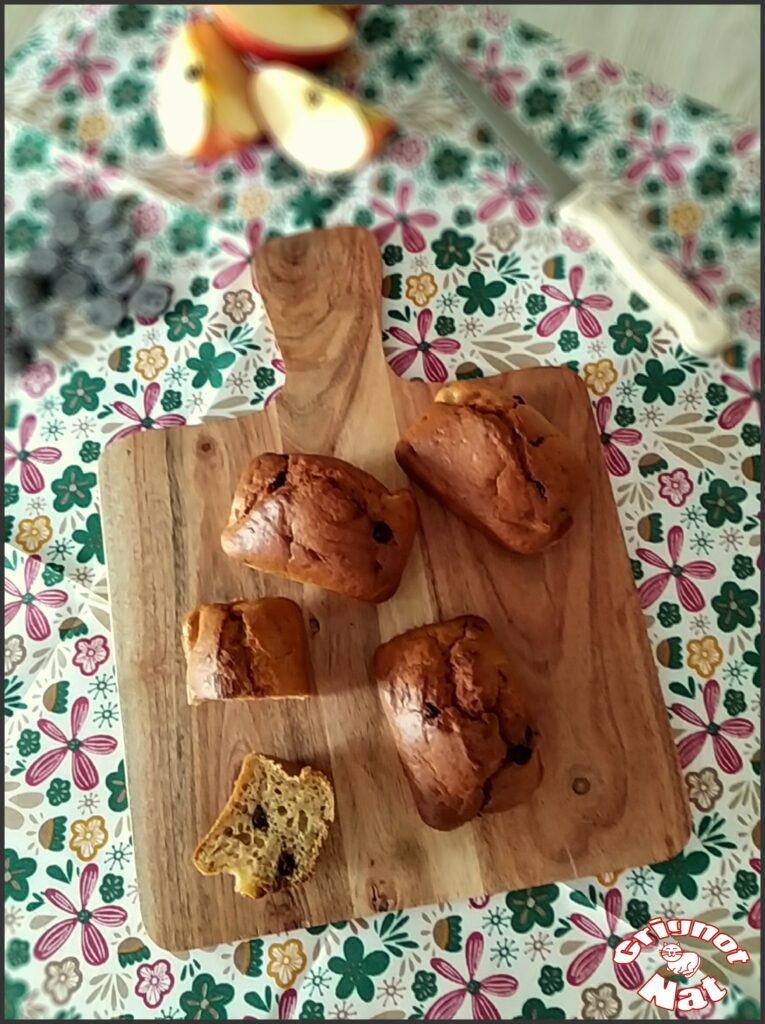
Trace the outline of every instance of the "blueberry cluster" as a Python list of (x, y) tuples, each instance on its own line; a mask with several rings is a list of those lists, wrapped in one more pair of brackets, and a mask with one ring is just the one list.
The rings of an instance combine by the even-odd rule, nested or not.
[(171, 295), (170, 288), (161, 282), (144, 279), (136, 267), (135, 247), (136, 238), (129, 222), (129, 200), (121, 197), (91, 199), (71, 184), (55, 185), (43, 202), (52, 219), (46, 243), (30, 252), (22, 267), (7, 274), (5, 280), (5, 349), (9, 370), (18, 371), (34, 360), (36, 349), (52, 347), (59, 337), (62, 307), (78, 305), (92, 325), (110, 332), (128, 315), (149, 319), (159, 316), (167, 308)]

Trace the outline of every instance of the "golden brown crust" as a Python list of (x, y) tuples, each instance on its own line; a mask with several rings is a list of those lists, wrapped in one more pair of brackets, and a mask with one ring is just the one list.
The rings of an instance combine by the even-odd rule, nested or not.
[(265, 697), (304, 697), (313, 692), (313, 677), (307, 638), (301, 610), (296, 603), (285, 598), (267, 598), (262, 600), (200, 605), (188, 614), (184, 622), (182, 639), (187, 661), (187, 692), (190, 704), (219, 699), (253, 699)]
[(376, 648), (373, 670), (381, 690), (385, 712), (396, 737), (399, 753), (421, 817), (431, 828), (452, 830), (482, 812), (504, 811), (527, 799), (542, 779), (542, 765), (536, 734), (523, 698), (512, 681), (512, 669), (487, 622), (480, 617), (468, 615), (411, 630)]
[(396, 459), (408, 475), (459, 516), (507, 548), (518, 553), (536, 553), (562, 537), (571, 526), (573, 510), (586, 489), (586, 470), (570, 443), (545, 417), (516, 394), (508, 401), (485, 384), (462, 380), (440, 389), (432, 406), (406, 431), (396, 448)]
[(321, 455), (264, 453), (253, 460), (240, 477), (228, 524), (222, 533), (222, 546), (227, 555), (260, 571), (276, 573), (304, 583), (311, 583), (346, 596), (374, 602), (386, 600), (396, 591), (417, 529), (417, 512), (413, 496), (407, 488), (391, 493), (371, 475), (341, 460)]

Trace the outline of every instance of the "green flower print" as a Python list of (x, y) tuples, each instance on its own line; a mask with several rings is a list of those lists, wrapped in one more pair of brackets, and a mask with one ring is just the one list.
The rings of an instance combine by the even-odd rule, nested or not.
[(69, 511), (74, 507), (86, 508), (92, 503), (92, 490), (96, 485), (97, 478), (95, 473), (84, 473), (78, 465), (73, 465), (64, 470), (63, 475), (52, 483), (51, 487), (56, 496), (52, 506), (56, 511), (63, 512)]
[(145, 31), (151, 22), (153, 13), (151, 5), (120, 4), (115, 7), (113, 13), (116, 31), (121, 34), (132, 34)]
[(134, 149), (138, 151), (144, 150), (157, 151), (161, 149), (162, 140), (157, 121), (152, 113), (148, 112), (130, 125), (130, 136)]
[(270, 183), (277, 184), (295, 180), (300, 177), (300, 173), (296, 167), (280, 155), (274, 155), (269, 161), (266, 166), (266, 175), (267, 179)]
[(474, 220), (473, 211), (465, 207), (460, 207), (455, 210), (454, 215), (454, 222), (459, 226), (464, 227), (472, 224)]
[(617, 406), (614, 416), (615, 422), (622, 427), (630, 427), (635, 421), (635, 413), (633, 409), (628, 406), (622, 405), (621, 404)]
[(559, 159), (569, 159), (575, 162), (580, 161), (584, 155), (584, 151), (591, 140), (589, 133), (570, 128), (566, 124), (562, 124), (549, 136), (548, 140), (553, 156)]
[(17, 1021), (22, 1019), (22, 1003), (28, 991), (28, 987), (26, 983), (17, 979), (12, 979), (5, 975), (4, 982), (4, 1019), (8, 1021)]
[(520, 933), (528, 932), (533, 926), (548, 927), (553, 923), (554, 915), (553, 904), (560, 894), (557, 885), (547, 885), (539, 887), (508, 893), (506, 897), (506, 904), (511, 912), (511, 926), (514, 931)]
[(395, 14), (395, 8), (382, 8), (377, 10), (369, 18), (365, 19), (361, 27), (360, 32), (363, 41), (369, 45), (373, 45), (391, 40), (395, 34), (398, 20)]
[(274, 370), (270, 367), (266, 366), (259, 366), (256, 371), (254, 381), (257, 388), (263, 390), (267, 388), (272, 387), (275, 383), (276, 378)]
[(423, 1002), (434, 997), (437, 990), (437, 979), (435, 973), (431, 971), (420, 970), (416, 972), (412, 985), (412, 991), (415, 998), (418, 1002)]
[(182, 396), (180, 392), (169, 388), (162, 396), (160, 404), (165, 412), (168, 413), (180, 408), (182, 404)]
[(756, 688), (760, 689), (760, 681), (761, 659), (760, 654), (761, 640), (760, 636), (756, 636), (754, 643), (754, 650), (746, 652), (743, 656), (744, 663), (754, 670), (752, 678), (752, 683)]
[(305, 1001), (298, 1016), (298, 1020), (308, 1020), (313, 1021), (325, 1019), (325, 1009), (323, 1004), (309, 999)]
[(9, 507), (18, 502), (20, 494), (19, 487), (16, 485), (6, 483), (4, 486), (4, 507)]
[(651, 403), (659, 399), (668, 405), (675, 405), (676, 396), (673, 389), (679, 386), (685, 378), (685, 372), (677, 367), (665, 370), (662, 364), (656, 359), (649, 359), (645, 365), (645, 371), (635, 375), (635, 382), (644, 388), (643, 401), (647, 403)]
[(196, 388), (202, 387), (208, 383), (213, 387), (218, 388), (222, 386), (223, 380), (222, 371), (231, 365), (236, 359), (235, 353), (229, 352), (217, 354), (214, 345), (209, 342), (205, 342), (199, 347), (198, 356), (189, 358), (186, 365), (196, 372), (192, 380), (192, 386)]
[(398, 47), (388, 55), (385, 61), (385, 65), (392, 82), (405, 81), (413, 84), (419, 81), (420, 72), (426, 61), (426, 56)]
[(401, 247), (396, 245), (386, 245), (382, 254), (382, 258), (385, 265), (391, 267), (403, 261), (403, 251)]
[(580, 344), (578, 332), (574, 330), (565, 330), (560, 333), (559, 342), (559, 346), (563, 352), (569, 352), (578, 348)]
[(147, 92), (148, 84), (145, 80), (128, 76), (122, 76), (113, 83), (109, 92), (110, 103), (114, 109), (119, 111), (139, 107), (143, 102)]
[(80, 460), (86, 463), (94, 462), (99, 459), (101, 451), (101, 446), (99, 442), (91, 441), (85, 441), (82, 445), (79, 452)]
[(198, 276), (193, 278), (190, 285), (190, 292), (192, 296), (197, 297), (205, 293), (209, 290), (209, 278)]
[(467, 284), (457, 286), (456, 293), (465, 299), (463, 310), (465, 314), (471, 314), (480, 309), (485, 316), (493, 316), (495, 312), (495, 304), (493, 300), (497, 299), (505, 293), (506, 287), (505, 283), (498, 280), (487, 284), (483, 273), (473, 271), (468, 275)]
[(706, 521), (710, 526), (719, 527), (727, 522), (736, 523), (741, 522), (743, 515), (741, 504), (746, 496), (746, 491), (742, 487), (732, 486), (722, 479), (716, 479), (710, 484), (706, 493), (701, 496), (700, 501), (706, 512)]
[(112, 903), (124, 898), (124, 881), (123, 877), (112, 873), (106, 873), (103, 878), (100, 885), (99, 890), (101, 897), (105, 903)]
[(534, 316), (546, 310), (547, 304), (545, 296), (533, 293), (527, 297), (526, 304), (526, 309), (531, 316)]
[(522, 97), (522, 103), (525, 114), (531, 120), (550, 117), (555, 114), (562, 94), (555, 89), (535, 85), (526, 89)]
[(563, 990), (564, 986), (562, 969), (546, 965), (542, 967), (538, 981), (540, 990), (546, 995), (552, 995)]
[(379, 950), (364, 956), (364, 946), (359, 938), (353, 936), (345, 940), (343, 948), (344, 957), (334, 956), (329, 959), (328, 964), (329, 969), (340, 976), (336, 989), (337, 999), (348, 999), (355, 991), (363, 1002), (369, 1002), (373, 999), (375, 988), (371, 978), (381, 974), (387, 969), (390, 959), (388, 953)]
[(727, 389), (722, 385), (715, 383), (710, 383), (706, 390), (706, 397), (711, 406), (719, 406), (726, 402), (728, 395)]
[(182, 299), (175, 306), (173, 310), (165, 313), (164, 320), (168, 327), (167, 339), (176, 343), (186, 337), (199, 337), (203, 328), (203, 320), (208, 312), (208, 307), (202, 304), (196, 305), (189, 299)]
[(524, 1021), (533, 1020), (562, 1020), (566, 1019), (566, 1015), (563, 1009), (556, 1007), (548, 1007), (539, 998), (533, 998), (525, 1001), (521, 1009), (521, 1014), (511, 1019)]
[(293, 212), (295, 227), (308, 226), (314, 228), (324, 227), (325, 215), (333, 209), (334, 201), (330, 195), (321, 195), (317, 192), (309, 188), (305, 188), (291, 200), (289, 205)]
[(752, 628), (755, 624), (756, 619), (755, 610), (758, 598), (757, 591), (750, 589), (743, 589), (731, 581), (724, 582), (719, 595), (712, 599), (711, 603), (718, 616), (718, 627), (725, 632), (732, 632), (739, 627)]
[(82, 411), (95, 411), (98, 407), (100, 400), (99, 394), (105, 387), (105, 381), (100, 378), (91, 377), (84, 371), (80, 370), (74, 373), (68, 382), (60, 387), (60, 393), (64, 400), (62, 407), (63, 412), (68, 415), (74, 415)]
[(205, 216), (195, 211), (187, 210), (174, 220), (169, 230), (171, 248), (176, 255), (182, 255), (191, 251), (204, 249), (208, 241), (209, 221)]
[(228, 983), (217, 984), (212, 976), (206, 972), (197, 976), (193, 981), (191, 989), (182, 994), (179, 1001), (180, 1007), (184, 1014), (185, 1019), (198, 1020), (228, 1020), (227, 1008), (234, 996), (234, 988)]
[(758, 447), (761, 442), (761, 430), (759, 426), (755, 424), (745, 424), (741, 433), (741, 437), (744, 444), (748, 447)]
[(635, 930), (642, 927), (647, 923), (651, 916), (648, 904), (647, 902), (635, 899), (632, 899), (628, 901), (625, 913), (626, 919)]
[(721, 219), (721, 223), (725, 227), (727, 236), (730, 241), (741, 241), (745, 240), (756, 241), (759, 232), (760, 220), (759, 209), (746, 209), (738, 203), (734, 203), (729, 208), (726, 213)]
[(468, 170), (470, 159), (470, 152), (452, 145), (443, 145), (433, 155), (431, 159), (431, 168), (435, 179), (440, 182), (451, 182), (464, 179)]
[(19, 902), (25, 901), (29, 895), (29, 880), (36, 870), (36, 862), (33, 858), (21, 857), (12, 849), (6, 849), (4, 864), (4, 897), (5, 901), (10, 899)]
[(614, 351), (620, 355), (626, 355), (634, 350), (642, 352), (647, 352), (649, 336), (652, 328), (651, 322), (647, 320), (639, 320), (630, 314), (625, 313), (618, 316), (615, 324), (610, 327), (608, 333), (614, 340)]
[(728, 690), (725, 694), (723, 702), (726, 712), (733, 717), (740, 716), (746, 709), (746, 700), (742, 691), (738, 690)]
[(693, 178), (697, 193), (706, 198), (723, 195), (727, 190), (731, 172), (729, 168), (719, 163), (708, 161), (699, 166), (694, 173)]
[(5, 231), (5, 248), (8, 253), (26, 252), (33, 248), (37, 243), (42, 232), (43, 225), (38, 221), (24, 214), (18, 214), (13, 216), (7, 221)]
[(9, 156), (11, 170), (21, 171), (44, 164), (48, 151), (48, 140), (46, 136), (35, 131), (25, 130), (20, 132), (11, 148)]
[(733, 571), (735, 576), (741, 580), (747, 579), (755, 574), (755, 569), (753, 561), (751, 557), (739, 554), (734, 557), (733, 564)]
[(55, 587), (61, 582), (64, 577), (64, 570), (63, 566), (53, 563), (48, 563), (43, 570), (42, 578), (47, 587)]
[(759, 891), (759, 886), (757, 876), (754, 872), (743, 870), (738, 870), (736, 874), (734, 885), (735, 890), (740, 899), (746, 900), (756, 895)]
[(662, 626), (669, 628), (680, 623), (681, 619), (680, 609), (677, 604), (670, 602), (662, 602), (659, 606), (657, 616)]
[(46, 797), (49, 803), (53, 806), (59, 806), (69, 801), (71, 797), (71, 783), (67, 780), (56, 778), (51, 781), (46, 792)]
[(13, 939), (9, 944), (6, 951), (6, 961), (9, 967), (22, 967), (30, 961), (30, 946), (27, 941), (20, 939)]
[(128, 800), (126, 784), (124, 761), (120, 761), (118, 768), (106, 776), (106, 786), (110, 793), (108, 804), (109, 809), (115, 812), (125, 811), (128, 806)]
[(698, 892), (698, 887), (694, 877), (703, 874), (706, 870), (710, 861), (709, 855), (699, 850), (688, 854), (681, 853), (672, 859), (662, 863), (652, 865), (653, 870), (662, 877), (659, 887), (659, 894), (663, 897), (668, 898), (674, 895), (678, 890), (687, 899), (694, 899)]
[(17, 748), (20, 756), (27, 757), (40, 751), (41, 739), (39, 732), (25, 728), (20, 734), (17, 743)]
[(81, 546), (76, 560), (80, 563), (86, 563), (95, 558), (101, 565), (105, 564), (101, 520), (99, 513), (89, 515), (84, 529), (74, 531), (72, 535), (74, 541)]
[(431, 248), (436, 255), (435, 264), (437, 268), (444, 270), (450, 269), (455, 266), (468, 266), (471, 261), (471, 248), (476, 243), (473, 237), (466, 235), (462, 235), (451, 229), (447, 229), (436, 239), (431, 244)]

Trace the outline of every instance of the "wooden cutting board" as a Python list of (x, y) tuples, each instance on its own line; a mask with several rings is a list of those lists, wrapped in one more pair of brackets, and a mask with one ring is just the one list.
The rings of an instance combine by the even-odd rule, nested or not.
[[(691, 825), (654, 664), (586, 389), (569, 369), (537, 368), (500, 375), (492, 383), (508, 393), (521, 393), (574, 440), (591, 472), (591, 490), (567, 538), (539, 557), (510, 556), (417, 490), (422, 528), (396, 596), (374, 607), (245, 569), (223, 556), (218, 539), (240, 471), (253, 455), (264, 450), (318, 452), (350, 460), (394, 488), (405, 482), (392, 454), (401, 430), (431, 402), (434, 386), (397, 379), (386, 365), (380, 339), (381, 267), (375, 239), (359, 228), (337, 228), (271, 241), (257, 254), (257, 276), (287, 369), (286, 388), (266, 411), (232, 420), (132, 436), (109, 447), (100, 463), (100, 484), (141, 908), (147, 932), (161, 947), (178, 950), (383, 911), (587, 876), (666, 859), (684, 847)], [(368, 670), (377, 644), (410, 627), (468, 612), (486, 617), (510, 653), (537, 717), (546, 769), (543, 783), (528, 806), (483, 818), (449, 834), (432, 831), (419, 820)], [(333, 778), (338, 815), (314, 879), (298, 890), (254, 901), (234, 895), (231, 876), (204, 878), (192, 867), (191, 853), (222, 807), (245, 754), (254, 750), (319, 766)], [(191, 709), (186, 702), (180, 632), (183, 615), (198, 602), (281, 594), (301, 602), (308, 622), (319, 697), (304, 703), (209, 703)]]

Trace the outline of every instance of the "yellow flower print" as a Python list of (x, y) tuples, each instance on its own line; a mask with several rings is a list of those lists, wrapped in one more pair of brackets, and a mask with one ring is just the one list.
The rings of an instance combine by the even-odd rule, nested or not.
[(250, 188), (242, 193), (238, 201), (237, 207), (237, 211), (242, 218), (249, 221), (262, 217), (270, 207), (271, 203), (271, 198), (266, 190), (259, 188)]
[(139, 374), (147, 381), (152, 381), (168, 366), (168, 359), (164, 347), (160, 345), (156, 345), (151, 348), (145, 349), (139, 349), (136, 353), (135, 365), (134, 370)]
[(687, 665), (705, 680), (711, 678), (723, 661), (723, 652), (715, 637), (710, 635), (697, 640), (690, 640), (687, 644)]
[(420, 307), (424, 307), (437, 294), (438, 289), (431, 273), (424, 272), (417, 276), (411, 276), (406, 279), (406, 297)]
[(290, 988), (306, 965), (306, 959), (302, 944), (299, 940), (290, 940), (282, 944), (275, 943), (269, 947), (267, 973), (282, 989)]
[(672, 205), (668, 212), (668, 226), (672, 231), (681, 236), (695, 236), (704, 220), (704, 214), (702, 208), (694, 202), (687, 201)]
[(606, 358), (594, 363), (584, 364), (584, 376), (587, 387), (596, 395), (603, 396), (609, 391), (618, 378), (613, 362)]
[(51, 540), (53, 533), (49, 516), (41, 515), (33, 519), (23, 519), (19, 522), (15, 541), (27, 554), (34, 554), (38, 552)]
[(71, 837), (69, 843), (69, 847), (77, 856), (80, 861), (88, 862), (94, 859), (98, 851), (104, 847), (108, 839), (108, 834), (103, 816), (95, 815), (86, 820), (77, 820), (71, 823)]
[(101, 142), (108, 133), (111, 126), (110, 118), (102, 111), (93, 111), (85, 115), (81, 118), (77, 129), (80, 140), (85, 144)]

